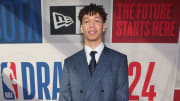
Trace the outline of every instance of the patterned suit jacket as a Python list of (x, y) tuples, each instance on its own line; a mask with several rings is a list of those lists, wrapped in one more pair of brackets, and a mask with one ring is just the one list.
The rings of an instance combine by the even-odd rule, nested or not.
[(97, 62), (96, 68), (91, 78), (90, 73), (88, 68), (88, 64), (86, 58), (85, 51), (84, 49), (71, 56), (64, 61), (64, 65), (61, 82), (60, 89), (60, 97), (59, 101), (128, 101), (129, 96), (128, 83), (128, 69), (127, 56), (119, 52), (118, 52), (106, 47), (104, 47), (98, 63)]

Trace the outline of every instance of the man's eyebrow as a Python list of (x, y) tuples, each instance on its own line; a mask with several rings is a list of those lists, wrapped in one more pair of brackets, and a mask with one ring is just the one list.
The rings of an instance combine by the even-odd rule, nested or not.
[(97, 16), (99, 17), (94, 17), (97, 18), (102, 19), (100, 18), (102, 17)]
[(83, 17), (83, 19), (88, 19), (88, 17)]
[[(99, 16), (94, 17), (100, 19), (102, 17)], [(85, 17), (82, 19), (88, 19), (90, 17)]]

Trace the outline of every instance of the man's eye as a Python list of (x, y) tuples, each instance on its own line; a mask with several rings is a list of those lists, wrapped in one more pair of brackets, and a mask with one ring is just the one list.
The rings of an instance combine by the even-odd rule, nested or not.
[(84, 23), (88, 23), (88, 21), (84, 21)]
[(100, 22), (100, 20), (96, 20), (96, 22)]

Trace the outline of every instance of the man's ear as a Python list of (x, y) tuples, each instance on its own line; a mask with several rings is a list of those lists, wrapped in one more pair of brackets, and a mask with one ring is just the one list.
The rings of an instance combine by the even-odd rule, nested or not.
[(103, 32), (105, 32), (106, 26), (107, 25), (103, 24)]
[(81, 31), (83, 34), (83, 29), (81, 24), (80, 27)]

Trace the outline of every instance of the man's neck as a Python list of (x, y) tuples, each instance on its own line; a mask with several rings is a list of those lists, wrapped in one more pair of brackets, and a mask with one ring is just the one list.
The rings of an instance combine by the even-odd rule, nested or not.
[(85, 42), (85, 45), (89, 46), (90, 48), (94, 49), (103, 42), (101, 41), (92, 42), (94, 41), (90, 42)]

